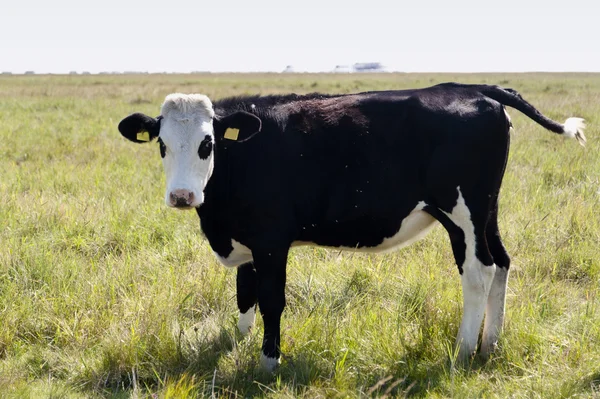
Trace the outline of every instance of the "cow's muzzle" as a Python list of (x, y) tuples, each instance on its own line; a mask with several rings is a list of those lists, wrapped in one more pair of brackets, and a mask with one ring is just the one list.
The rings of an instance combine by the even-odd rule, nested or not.
[(195, 196), (194, 193), (188, 190), (182, 189), (172, 191), (169, 195), (169, 205), (176, 208), (183, 208), (181, 209), (189, 208), (196, 205), (194, 204), (195, 200)]

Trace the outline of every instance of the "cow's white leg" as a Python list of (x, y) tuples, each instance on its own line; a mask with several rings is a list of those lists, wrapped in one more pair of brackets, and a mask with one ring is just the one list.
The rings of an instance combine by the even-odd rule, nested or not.
[(497, 267), (495, 273), (487, 301), (486, 312), (481, 349), (482, 355), (486, 357), (492, 352), (497, 343), (499, 335), (502, 329), (505, 311), (505, 304), (507, 284), (509, 272), (508, 268)]
[[(480, 217), (475, 219), (480, 227), (477, 234), (471, 211), (467, 205), (460, 189), (457, 187), (458, 195), (457, 202), (451, 213), (443, 212), (452, 221), (453, 225), (447, 227), (450, 234), (454, 253), (461, 273), (463, 296), (463, 315), (456, 341), (460, 363), (465, 361), (476, 351), (479, 334), (485, 311), (488, 296), (494, 277), (496, 267), (493, 263), (484, 235), (485, 231), (485, 224)], [(488, 211), (479, 211), (479, 215), (484, 214)]]
[(457, 337), (456, 344), (459, 349), (458, 355), (460, 361), (466, 361), (476, 350), (479, 333), (484, 315), (485, 307), (490, 290), (494, 277), (496, 265), (487, 266), (480, 262), (477, 258), (473, 257), (473, 260), (463, 266), (463, 272), (461, 276), (463, 293), (463, 315), (460, 328)]
[(252, 328), (255, 322), (255, 317), (256, 315), (255, 308), (254, 306), (250, 308), (244, 313), (240, 312), (237, 326), (239, 331), (243, 335), (247, 335)]

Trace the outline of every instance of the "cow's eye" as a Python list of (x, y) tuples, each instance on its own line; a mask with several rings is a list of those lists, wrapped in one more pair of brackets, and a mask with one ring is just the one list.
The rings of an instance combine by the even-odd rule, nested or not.
[(204, 160), (208, 158), (212, 150), (212, 140), (211, 136), (207, 135), (200, 144), (198, 151), (198, 154), (200, 158)]
[(163, 141), (162, 141), (160, 137), (158, 138), (158, 142), (159, 144), (161, 157), (164, 158), (166, 153), (166, 146)]

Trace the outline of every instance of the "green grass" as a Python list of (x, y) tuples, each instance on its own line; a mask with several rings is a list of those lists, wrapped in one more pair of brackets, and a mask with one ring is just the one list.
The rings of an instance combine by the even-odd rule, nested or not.
[[(201, 75), (83, 76), (0, 76), (0, 398), (158, 397), (163, 398), (230, 397), (353, 397), (386, 396), (449, 397), (600, 397), (600, 165), (597, 123), (600, 119), (600, 74), (501, 74), (263, 75), (207, 74)], [(507, 302), (507, 320), (499, 349), (487, 364), (477, 360), (467, 369), (453, 367), (453, 344), (462, 312), (460, 283), (446, 232), (439, 226), (424, 240), (391, 255), (364, 255), (308, 248), (291, 250), (287, 291), (288, 305), (283, 317), (283, 365), (271, 376), (257, 369), (262, 329), (261, 320), (249, 338), (241, 339), (236, 332), (235, 275), (218, 264), (200, 233), (196, 213), (170, 211), (163, 204), (164, 176), (156, 145), (132, 146), (115, 129), (120, 119), (134, 111), (157, 115), (162, 98), (170, 92), (200, 92), (215, 98), (238, 94), (300, 92), (349, 92), (426, 86), (445, 81), (493, 83), (515, 88), (545, 114), (559, 121), (575, 115), (588, 119), (588, 145), (585, 149), (546, 131), (516, 111), (510, 111), (515, 126), (509, 163), (501, 198), (500, 227), (513, 262)]]

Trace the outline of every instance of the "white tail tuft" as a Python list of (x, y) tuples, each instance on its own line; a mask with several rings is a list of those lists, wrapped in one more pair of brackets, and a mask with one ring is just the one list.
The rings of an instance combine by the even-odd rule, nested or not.
[(584, 119), (575, 117), (571, 117), (566, 120), (563, 126), (563, 130), (564, 130), (563, 134), (568, 137), (572, 138), (576, 138), (579, 143), (584, 147), (586, 143), (586, 138), (584, 134), (584, 130), (586, 126)]

